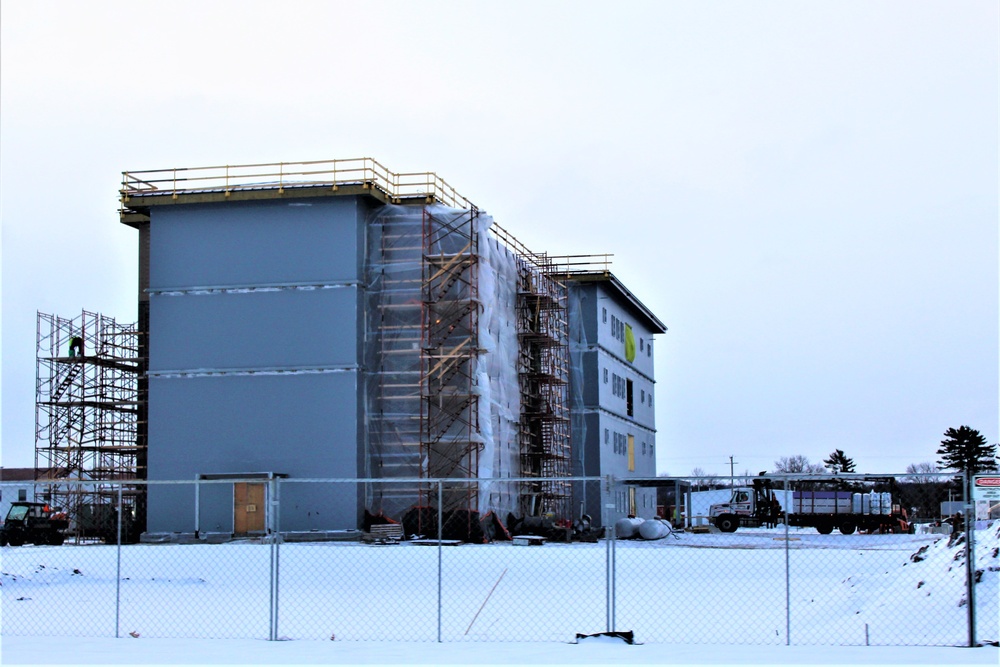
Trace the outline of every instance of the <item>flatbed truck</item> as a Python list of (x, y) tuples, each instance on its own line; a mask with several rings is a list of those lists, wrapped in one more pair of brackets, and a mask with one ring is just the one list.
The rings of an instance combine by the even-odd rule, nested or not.
[[(832, 490), (815, 487), (834, 486), (843, 481), (832, 476), (794, 482), (809, 488), (792, 491), (787, 516), (788, 526), (813, 527), (821, 534), (831, 534), (835, 528), (846, 535), (859, 531), (871, 533), (894, 533), (913, 532), (905, 512), (893, 498), (891, 492), (879, 491)], [(786, 520), (786, 513), (773, 489), (772, 479), (765, 477), (756, 477), (751, 487), (734, 488), (730, 502), (714, 504), (710, 509), (710, 518), (721, 532), (734, 532), (740, 527), (774, 526)], [(891, 485), (891, 478), (863, 478), (863, 480), (881, 485)]]

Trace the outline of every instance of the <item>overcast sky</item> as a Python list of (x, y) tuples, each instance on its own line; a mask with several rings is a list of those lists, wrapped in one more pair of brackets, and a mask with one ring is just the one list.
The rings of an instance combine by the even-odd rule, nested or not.
[(856, 460), (860, 472), (901, 472), (910, 462), (931, 461), (946, 428), (967, 425), (998, 441), (998, 13), (997, 2), (660, 2), (542, 2), (3, 2), (0, 29), (0, 213), (2, 217), (2, 460), (5, 467), (33, 465), (35, 311), (73, 317), (86, 308), (129, 322), (136, 320), (137, 232), (117, 222), (117, 194), (122, 170), (370, 156), (396, 171), (436, 171), (533, 250), (556, 254), (614, 253), (613, 271), (670, 329), (656, 343), (658, 471), (685, 475), (695, 467), (727, 475), (732, 454), (736, 472), (772, 469), (775, 459), (800, 453), (817, 462), (839, 447)]

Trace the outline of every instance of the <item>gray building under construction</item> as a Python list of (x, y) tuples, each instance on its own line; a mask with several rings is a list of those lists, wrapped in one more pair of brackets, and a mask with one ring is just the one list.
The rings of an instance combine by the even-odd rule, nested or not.
[[(607, 257), (565, 258), (530, 251), (435, 174), (395, 174), (371, 159), (124, 173), (121, 220), (139, 234), (138, 398), (144, 413), (137, 425), (136, 477), (151, 480), (214, 480), (197, 497), (201, 530), (251, 534), (263, 530), (268, 478), (295, 480), (327, 478), (377, 480), (357, 485), (281, 484), (282, 530), (320, 530), (358, 527), (365, 511), (397, 518), (413, 507), (437, 505), (434, 490), (419, 479), (455, 479), (443, 496), (444, 511), (573, 517), (583, 510), (598, 518), (614, 502), (614, 515), (654, 516), (655, 489), (631, 488), (615, 497), (559, 480), (574, 475), (655, 476), (654, 337), (666, 327), (608, 270)], [(195, 497), (190, 487), (151, 484), (144, 502), (145, 528), (149, 533), (193, 531)]]

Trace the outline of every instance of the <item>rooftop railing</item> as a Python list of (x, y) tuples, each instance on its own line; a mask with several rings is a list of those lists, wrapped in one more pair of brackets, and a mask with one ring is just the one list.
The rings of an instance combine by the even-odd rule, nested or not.
[[(188, 167), (123, 172), (120, 194), (124, 213), (133, 197), (169, 196), (175, 199), (182, 194), (222, 192), (227, 198), (232, 191), (275, 190), (280, 194), (289, 189), (325, 187), (334, 192), (345, 185), (379, 190), (388, 201), (398, 203), (405, 199), (424, 198), (455, 208), (472, 209), (475, 205), (434, 172), (393, 172), (374, 159), (368, 157), (330, 160)], [(609, 273), (612, 254), (555, 256), (531, 251), (500, 225), (494, 223), (489, 230), (517, 254), (547, 274)]]
[(373, 158), (351, 158), (335, 160), (187, 167), (124, 172), (120, 191), (123, 204), (127, 205), (132, 196), (170, 195), (175, 198), (179, 195), (202, 192), (223, 192), (226, 196), (235, 191), (276, 189), (281, 194), (286, 188), (329, 187), (333, 192), (343, 186), (352, 185), (378, 189), (392, 202), (423, 196), (455, 208), (475, 208), (472, 203), (436, 174), (431, 172), (394, 173)]

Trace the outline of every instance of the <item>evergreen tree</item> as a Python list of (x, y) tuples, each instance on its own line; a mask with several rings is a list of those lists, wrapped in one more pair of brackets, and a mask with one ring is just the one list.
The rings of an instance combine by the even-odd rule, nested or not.
[(996, 445), (987, 445), (986, 438), (976, 430), (964, 425), (957, 429), (949, 428), (945, 433), (946, 439), (941, 441), (941, 446), (936, 452), (943, 457), (937, 462), (942, 468), (951, 469), (972, 475), (982, 472), (989, 472), (997, 469), (996, 460)]
[(838, 473), (851, 473), (855, 472), (856, 467), (853, 459), (847, 457), (843, 450), (837, 449), (827, 457), (823, 462), (831, 472)]

